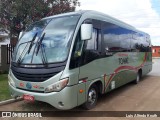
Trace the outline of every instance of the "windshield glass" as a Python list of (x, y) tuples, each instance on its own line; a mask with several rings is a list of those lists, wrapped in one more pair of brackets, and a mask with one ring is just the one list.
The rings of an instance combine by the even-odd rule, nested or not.
[(25, 32), (22, 37), (19, 41), (16, 47), (13, 59), (13, 62), (17, 62), (23, 64), (39, 64), (50, 63), (61, 62), (66, 60), (68, 55), (71, 42), (71, 39), (77, 23), (79, 18), (79, 16), (64, 16), (66, 17), (62, 17), (50, 19), (45, 19), (35, 23), (30, 26)]

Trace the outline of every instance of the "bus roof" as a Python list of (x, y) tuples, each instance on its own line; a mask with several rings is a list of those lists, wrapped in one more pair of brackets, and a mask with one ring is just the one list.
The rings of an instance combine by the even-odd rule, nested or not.
[(47, 17), (43, 18), (44, 19), (48, 19), (58, 17), (74, 15), (88, 16), (88, 17), (92, 15), (92, 16), (95, 15), (93, 16), (100, 20), (113, 23), (114, 24), (118, 25), (122, 27), (124, 27), (131, 30), (138, 32), (142, 34), (148, 35), (148, 34), (139, 30), (138, 30), (134, 27), (126, 23), (115, 18), (103, 13), (91, 10), (79, 10), (79, 11), (64, 13), (60, 14)]

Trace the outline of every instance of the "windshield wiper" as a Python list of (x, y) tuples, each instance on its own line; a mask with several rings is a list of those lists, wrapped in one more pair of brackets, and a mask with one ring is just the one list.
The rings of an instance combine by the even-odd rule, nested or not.
[[(46, 33), (44, 33), (37, 44), (36, 56), (37, 56), (40, 48), (41, 48), (42, 60), (42, 61), (44, 65), (48, 66), (47, 58), (46, 55), (45, 50), (46, 49), (42, 48), (42, 42), (44, 38), (45, 34)], [(26, 42), (24, 43), (28, 43), (31, 42), (29, 46), (29, 48), (28, 50), (25, 54), (27, 54), (28, 51), (28, 53), (29, 54), (33, 45), (33, 43), (37, 35), (37, 33), (36, 33), (31, 41)], [(26, 56), (24, 55), (23, 55), (25, 51), (25, 50), (27, 47), (27, 45), (26, 45), (21, 54), (18, 60), (17, 61), (17, 62), (19, 66), (22, 61), (22, 57)], [(23, 42), (22, 44), (24, 44)]]
[(36, 54), (36, 57), (38, 53), (43, 40), (45, 35), (45, 33), (44, 33), (38, 43)]
[[(28, 54), (29, 54), (31, 49), (33, 45), (33, 43), (38, 33), (36, 33), (32, 39), (31, 41), (25, 42), (20, 44), (19, 46), (23, 44), (27, 43), (27, 44), (20, 55), (20, 56), (17, 61), (17, 62), (19, 66), (22, 60), (22, 58), (26, 48), (27, 48), (28, 43), (31, 42), (28, 50)], [(26, 53), (27, 53), (27, 52), (26, 51)]]
[(28, 42), (26, 42), (19, 45), (19, 46), (23, 44), (27, 43), (27, 44), (20, 55), (17, 61), (17, 63), (19, 66), (22, 60), (22, 58), (26, 48), (27, 48)]
[[(42, 57), (42, 61), (45, 66), (48, 67), (48, 63), (45, 50), (44, 46), (41, 45), (41, 49)], [(42, 47), (43, 47), (43, 48), (42, 49)]]
[(33, 45), (34, 40), (35, 40), (38, 33), (36, 33), (31, 41), (28, 51), (28, 55), (29, 54)]
[[(48, 65), (47, 59), (44, 47), (42, 44), (42, 42), (44, 39), (45, 33), (44, 33), (38, 43), (36, 54), (37, 57), (39, 50), (40, 48), (41, 50), (42, 57), (41, 55), (42, 58), (42, 61), (45, 66), (47, 67)], [(42, 47), (43, 47), (43, 48), (42, 49)]]

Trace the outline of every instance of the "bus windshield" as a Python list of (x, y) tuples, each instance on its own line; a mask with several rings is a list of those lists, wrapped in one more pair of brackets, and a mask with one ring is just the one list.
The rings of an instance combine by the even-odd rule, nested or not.
[(50, 19), (44, 19), (40, 21), (33, 23), (24, 33), (17, 44), (14, 55), (13, 60), (13, 62), (17, 63), (26, 64), (38, 64), (51, 63), (62, 62), (66, 60), (68, 55), (72, 37), (77, 23), (80, 16), (76, 15), (74, 16), (69, 16), (61, 17)]

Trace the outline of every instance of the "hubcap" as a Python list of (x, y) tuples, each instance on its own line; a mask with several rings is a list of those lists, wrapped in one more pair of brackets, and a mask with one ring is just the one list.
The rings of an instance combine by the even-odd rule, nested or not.
[(140, 78), (138, 73), (137, 78), (137, 82), (139, 82), (139, 78)]
[(89, 92), (88, 97), (88, 101), (90, 104), (94, 104), (96, 100), (96, 93), (95, 89), (91, 89)]

